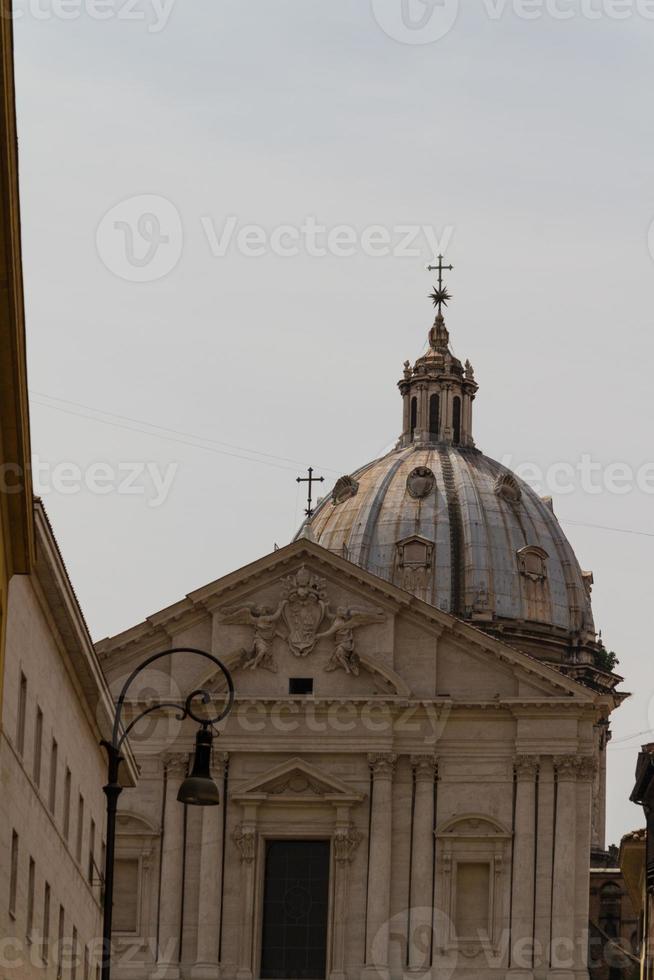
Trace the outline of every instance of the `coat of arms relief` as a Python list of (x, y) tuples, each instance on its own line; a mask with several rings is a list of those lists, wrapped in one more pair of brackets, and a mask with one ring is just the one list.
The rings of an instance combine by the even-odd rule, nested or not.
[(385, 621), (385, 614), (379, 611), (368, 611), (346, 606), (332, 607), (328, 600), (325, 580), (304, 566), (295, 574), (284, 578), (282, 582), (281, 600), (276, 607), (252, 604), (224, 611), (221, 622), (226, 625), (245, 625), (254, 629), (251, 644), (242, 650), (240, 664), (241, 668), (254, 670), (260, 667), (276, 673), (277, 669), (272, 647), (276, 636), (285, 640), (291, 653), (299, 658), (305, 658), (311, 654), (320, 640), (329, 639), (332, 644), (332, 654), (324, 670), (331, 671), (341, 669), (356, 676), (360, 673), (360, 660), (356, 650), (354, 633), (356, 629)]

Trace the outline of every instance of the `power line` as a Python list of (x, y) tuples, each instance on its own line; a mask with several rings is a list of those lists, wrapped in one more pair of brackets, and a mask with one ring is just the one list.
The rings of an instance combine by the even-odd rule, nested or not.
[[(304, 467), (307, 462), (266, 453), (253, 449), (211, 439), (189, 432), (169, 428), (144, 420), (109, 412), (66, 399), (56, 398), (41, 392), (31, 391), (32, 403), (66, 414), (85, 418), (106, 425), (130, 431), (140, 432), (169, 441), (247, 461), (257, 463), (295, 472), (295, 467), (281, 464), (289, 463)], [(323, 465), (322, 469), (332, 473), (338, 472)]]

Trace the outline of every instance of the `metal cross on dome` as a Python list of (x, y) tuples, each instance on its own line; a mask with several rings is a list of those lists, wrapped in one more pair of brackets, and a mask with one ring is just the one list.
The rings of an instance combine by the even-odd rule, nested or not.
[(314, 511), (312, 507), (312, 491), (314, 483), (322, 483), (326, 479), (323, 477), (314, 477), (314, 471), (312, 467), (308, 467), (308, 477), (303, 477), (305, 478), (298, 477), (296, 481), (298, 484), (303, 483), (308, 483), (308, 505), (305, 511), (305, 515), (310, 519), (313, 515)]
[(438, 310), (438, 314), (442, 316), (442, 305), (447, 306), (448, 302), (452, 298), (446, 286), (443, 285), (443, 271), (453, 271), (453, 265), (443, 265), (443, 256), (439, 254), (438, 259), (438, 265), (431, 265), (427, 266), (427, 271), (438, 271), (438, 285), (429, 296), (432, 300), (434, 305)]

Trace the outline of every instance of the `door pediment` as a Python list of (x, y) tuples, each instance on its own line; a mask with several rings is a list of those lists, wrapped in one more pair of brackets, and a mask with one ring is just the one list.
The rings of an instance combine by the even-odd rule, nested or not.
[(296, 756), (249, 781), (232, 796), (233, 801), (241, 803), (258, 803), (267, 802), (330, 803), (334, 805), (350, 806), (363, 801), (363, 795), (354, 792), (347, 784)]

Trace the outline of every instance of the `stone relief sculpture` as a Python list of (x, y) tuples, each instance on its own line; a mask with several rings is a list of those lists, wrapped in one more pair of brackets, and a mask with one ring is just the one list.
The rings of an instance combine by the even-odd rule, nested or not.
[[(251, 646), (241, 649), (240, 666), (244, 669), (277, 671), (272, 649), (274, 639), (279, 636), (287, 642), (290, 652), (297, 657), (304, 658), (311, 654), (320, 639), (333, 638), (333, 653), (325, 669), (329, 671), (343, 669), (347, 674), (359, 675), (360, 661), (355, 649), (354, 630), (364, 626), (384, 622), (384, 613), (340, 606), (333, 612), (327, 600), (325, 580), (311, 572), (304, 566), (295, 575), (285, 577), (282, 583), (282, 599), (276, 609), (269, 606), (251, 604), (235, 609), (224, 610), (221, 622), (226, 625), (246, 625), (255, 631)], [(327, 628), (319, 631), (324, 622), (330, 623)]]
[(328, 608), (326, 599), (325, 580), (315, 575), (303, 566), (296, 574), (283, 579), (283, 590), (282, 615), (288, 631), (288, 641), (291, 652), (298, 657), (305, 657), (312, 652), (316, 645), (318, 630), (326, 614)]
[(385, 617), (383, 613), (369, 613), (361, 610), (339, 607), (328, 630), (320, 634), (318, 638), (334, 637), (334, 649), (330, 660), (324, 670), (329, 671), (343, 669), (346, 673), (358, 676), (360, 672), (360, 661), (355, 649), (354, 630), (360, 627), (384, 621)]
[(276, 611), (267, 606), (248, 605), (239, 609), (226, 611), (221, 621), (227, 625), (246, 625), (254, 628), (254, 635), (251, 647), (242, 649), (241, 654), (240, 666), (245, 669), (255, 669), (261, 667), (275, 673), (277, 669), (272, 652), (272, 644), (275, 637), (278, 633), (278, 625), (285, 605), (281, 602)]

